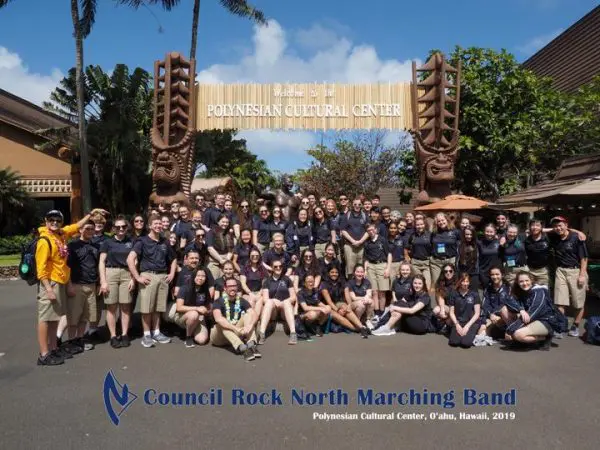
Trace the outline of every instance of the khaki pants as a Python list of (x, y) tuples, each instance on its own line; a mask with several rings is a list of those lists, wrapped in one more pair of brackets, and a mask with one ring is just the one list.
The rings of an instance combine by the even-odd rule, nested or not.
[(166, 311), (166, 306), (169, 286), (165, 279), (166, 279), (167, 274), (160, 273), (142, 272), (141, 276), (148, 278), (150, 281), (149, 285), (139, 284), (139, 292), (140, 312), (143, 314), (148, 314), (156, 312), (162, 313)]
[(262, 256), (266, 250), (269, 249), (269, 245), (267, 244), (265, 244), (257, 243), (257, 246)]
[(69, 326), (76, 326), (81, 323), (89, 321), (91, 316), (93, 316), (97, 322), (98, 310), (96, 299), (96, 284), (73, 284), (73, 288), (75, 292), (74, 297), (67, 297), (66, 310), (67, 322)]
[(208, 270), (210, 271), (213, 276), (214, 279), (216, 280), (221, 277), (222, 277), (223, 273), (220, 264), (213, 259), (211, 257), (207, 266)]
[(50, 281), (50, 284), (56, 296), (56, 300), (52, 302), (48, 300), (46, 290), (42, 284), (38, 282), (37, 302), (38, 322), (44, 322), (59, 321), (64, 312), (67, 299), (66, 290), (66, 285), (53, 281)]
[(423, 275), (426, 281), (427, 287), (429, 290), (432, 286), (431, 270), (430, 263), (429, 259), (424, 260), (412, 259), (411, 264), (415, 273), (415, 274), (419, 274)]
[(536, 283), (541, 285), (548, 286), (549, 286), (549, 280), (550, 282), (549, 274), (549, 270), (546, 266), (541, 268), (533, 269), (534, 268), (529, 268), (530, 273), (536, 278)]
[(318, 259), (324, 257), (325, 253), (325, 249), (328, 244), (329, 243), (316, 243), (315, 246), (314, 253), (315, 251), (315, 258)]
[(432, 257), (431, 256), (430, 261), (431, 279), (432, 283), (436, 283), (440, 276), (442, 272), (443, 267), (448, 264), (452, 265), (454, 268), (456, 257), (449, 258), (445, 258), (441, 259)]
[(367, 277), (371, 283), (372, 289), (378, 291), (390, 291), (390, 278), (385, 278), (384, 274), (387, 263), (379, 263), (375, 264), (369, 263), (367, 271)]
[(128, 289), (131, 279), (131, 275), (128, 269), (122, 268), (106, 268), (106, 275), (109, 292), (104, 299), (104, 303), (107, 305), (122, 304), (128, 304), (132, 303), (132, 294)]
[[(224, 330), (220, 325), (217, 324), (211, 329), (210, 338), (211, 343), (215, 346), (225, 346), (229, 344), (236, 350), (244, 343), (240, 337), (234, 332), (229, 330)], [(252, 341), (257, 342), (256, 336), (256, 332), (255, 327), (251, 333), (246, 340), (247, 342)], [(244, 327), (244, 320), (245, 316), (242, 316), (238, 322), (236, 326)]]
[(399, 277), (399, 269), (401, 262), (392, 262), (390, 268), (390, 287), (391, 285), (391, 284), (395, 279)]
[(582, 309), (584, 306), (586, 297), (587, 279), (582, 288), (578, 287), (577, 281), (581, 270), (577, 268), (557, 268), (556, 273), (554, 291), (554, 304), (561, 306), (571, 306), (576, 309)]
[(362, 245), (359, 247), (355, 247), (347, 243), (346, 243), (344, 247), (344, 252), (346, 267), (346, 273), (348, 277), (353, 274), (355, 266), (363, 263), (364, 259), (364, 248)]
[(529, 268), (526, 266), (522, 266), (520, 267), (516, 267), (512, 268), (506, 267), (505, 270), (504, 280), (511, 286), (514, 282), (516, 278), (517, 273), (521, 271), (529, 271)]

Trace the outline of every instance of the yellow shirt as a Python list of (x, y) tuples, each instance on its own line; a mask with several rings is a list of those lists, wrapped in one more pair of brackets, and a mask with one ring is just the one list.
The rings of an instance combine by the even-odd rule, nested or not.
[(38, 279), (48, 279), (65, 285), (69, 280), (70, 276), (70, 269), (67, 264), (67, 246), (66, 241), (78, 233), (79, 228), (76, 224), (66, 226), (54, 233), (49, 230), (46, 226), (38, 228), (39, 236), (48, 238), (52, 245), (49, 249), (46, 240), (39, 240), (36, 249), (36, 255), (35, 255), (37, 275)]

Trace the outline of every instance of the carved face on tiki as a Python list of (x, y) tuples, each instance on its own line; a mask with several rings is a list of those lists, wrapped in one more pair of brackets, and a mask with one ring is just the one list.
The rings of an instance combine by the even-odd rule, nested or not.
[(423, 167), (425, 172), (426, 179), (431, 182), (450, 182), (454, 180), (454, 170), (457, 154), (457, 147), (449, 151), (431, 152), (424, 148), (419, 148), (420, 160), (424, 161)]
[(171, 187), (175, 190), (178, 190), (181, 182), (181, 169), (179, 161), (174, 153), (165, 150), (159, 152), (155, 158), (153, 174), (153, 181), (156, 185), (164, 188), (167, 187)]

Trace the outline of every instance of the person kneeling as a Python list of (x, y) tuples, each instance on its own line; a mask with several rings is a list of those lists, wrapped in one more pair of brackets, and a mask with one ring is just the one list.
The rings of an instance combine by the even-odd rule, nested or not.
[(319, 292), (315, 287), (315, 277), (310, 274), (305, 276), (304, 280), (304, 284), (298, 295), (298, 299), (302, 312), (301, 317), (308, 331), (319, 337), (323, 337), (323, 326), (327, 321), (330, 315), (331, 311), (330, 307), (320, 302)]
[[(407, 295), (398, 298), (397, 293), (398, 289), (393, 289), (393, 301), (390, 307), (390, 312), (391, 316), (388, 322), (371, 333), (376, 336), (388, 336), (396, 333), (395, 328), (399, 322), (402, 331), (413, 334), (420, 335), (425, 334), (434, 329), (431, 322), (432, 312), (430, 304), (430, 296), (427, 289), (425, 278), (423, 275), (415, 275), (412, 281), (412, 285), (411, 292)], [(398, 278), (394, 283), (395, 284), (399, 282)]]
[(470, 289), (470, 276), (466, 273), (461, 273), (458, 278), (456, 290), (452, 292), (449, 301), (450, 309), (449, 314), (453, 325), (449, 338), (449, 345), (455, 347), (469, 348), (473, 346), (474, 339), (479, 329), (479, 324), (481, 312), (481, 307), (479, 295), (476, 291)]
[(501, 314), (503, 319), (507, 326), (505, 340), (528, 344), (541, 344), (540, 350), (549, 350), (553, 334), (553, 330), (549, 322), (555, 313), (547, 286), (534, 285), (534, 278), (529, 272), (521, 271), (516, 276), (513, 288), (514, 295), (502, 309)]
[(258, 319), (249, 302), (241, 297), (241, 293), (238, 292), (238, 285), (236, 279), (228, 279), (225, 283), (225, 294), (215, 301), (213, 307), (213, 316), (215, 323), (210, 336), (212, 344), (216, 346), (224, 346), (231, 344), (236, 352), (243, 355), (245, 361), (251, 361), (262, 356), (257, 348), (255, 326)]
[(176, 302), (169, 310), (169, 318), (180, 327), (186, 330), (185, 346), (192, 349), (196, 344), (203, 345), (208, 344), (209, 336), (207, 325), (207, 317), (210, 312), (214, 288), (208, 284), (208, 269), (198, 268), (191, 279), (181, 287), (178, 292)]

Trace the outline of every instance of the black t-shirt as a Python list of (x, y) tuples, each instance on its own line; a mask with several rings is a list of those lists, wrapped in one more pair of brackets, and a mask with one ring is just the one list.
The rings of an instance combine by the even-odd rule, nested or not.
[(314, 222), (313, 227), (313, 232), (315, 243), (322, 244), (326, 243), (331, 242), (331, 233), (332, 229), (334, 229), (331, 223), (330, 219), (326, 219), (321, 223)]
[[(240, 296), (239, 299), (232, 299), (226, 300), (223, 295), (214, 302), (213, 306), (213, 310), (220, 310), (223, 317), (227, 319), (230, 323), (234, 320), (238, 321), (251, 307), (250, 303), (246, 300)], [(227, 304), (229, 307), (229, 319), (227, 316)], [(235, 305), (238, 303), (239, 307)]]
[(68, 243), (68, 264), (71, 269), (71, 281), (76, 284), (96, 284), (98, 281), (98, 269), (99, 251), (96, 245), (92, 244), (91, 241), (84, 241), (79, 239)]
[(287, 276), (283, 276), (278, 279), (270, 276), (264, 280), (263, 283), (262, 289), (268, 289), (269, 298), (274, 299), (280, 300), (282, 301), (290, 297), (290, 289), (292, 289), (293, 285), (292, 281)]
[(431, 300), (429, 294), (425, 292), (415, 293), (411, 292), (408, 296), (401, 298), (396, 305), (402, 307), (412, 308), (414, 306), (418, 303), (422, 303), (424, 307), (413, 315), (422, 318), (431, 318), (432, 314), (431, 304)]
[(481, 303), (478, 293), (475, 291), (470, 290), (464, 295), (455, 290), (451, 294), (448, 303), (449, 306), (454, 306), (454, 313), (458, 322), (461, 326), (465, 324), (473, 317), (474, 313), (475, 305)]
[(432, 245), (432, 255), (436, 258), (442, 259), (456, 257), (458, 254), (458, 245), (460, 241), (460, 231), (456, 229), (446, 230), (435, 233), (433, 233), (431, 237)]
[(386, 262), (390, 250), (388, 242), (386, 238), (382, 236), (378, 235), (374, 241), (370, 238), (365, 242), (364, 247), (364, 254), (365, 260), (371, 263), (377, 263)]
[(425, 260), (429, 258), (432, 254), (431, 233), (425, 230), (422, 234), (417, 234), (416, 232), (409, 236), (408, 241), (408, 247), (411, 251), (412, 258), (419, 260)]
[(137, 254), (140, 266), (140, 272), (148, 271), (161, 272), (165, 273), (169, 271), (171, 263), (176, 257), (176, 253), (164, 238), (160, 238), (157, 242), (148, 236), (143, 236), (136, 241), (132, 250)]
[(304, 281), (307, 275), (312, 275), (313, 277), (320, 276), (320, 271), (318, 266), (313, 270), (311, 266), (307, 268), (303, 265), (301, 265), (294, 269), (294, 275), (298, 276), (299, 282), (299, 287), (303, 287)]
[[(225, 288), (225, 283), (226, 281), (224, 277), (219, 277), (221, 278), (216, 279), (214, 283), (215, 291), (217, 291), (221, 293), (224, 292)], [(241, 292), (242, 290), (241, 282), (238, 280), (236, 280), (237, 284), (238, 292)]]
[(347, 282), (346, 287), (350, 288), (348, 289), (358, 297), (363, 297), (367, 295), (367, 290), (371, 289), (371, 284), (369, 280), (364, 278), (362, 282), (359, 286), (356, 280), (357, 279), (353, 278)]
[(322, 257), (318, 259), (318, 261), (322, 278), (327, 278), (328, 276), (329, 271), (332, 266), (335, 266), (338, 270), (339, 274), (341, 274), (341, 264), (339, 260), (335, 259), (329, 262), (325, 261), (324, 257)]
[(91, 238), (90, 243), (99, 249), (103, 242), (105, 242), (110, 237), (105, 234), (100, 234), (102, 235), (95, 235)]
[(218, 219), (222, 214), (226, 214), (224, 209), (220, 209), (216, 207), (212, 207), (205, 210), (203, 218), (204, 218), (204, 225), (207, 227), (212, 229), (214, 226), (218, 225)]
[(322, 282), (320, 287), (320, 291), (327, 290), (330, 296), (333, 303), (341, 302), (345, 302), (345, 295), (344, 293), (345, 285), (344, 281), (339, 277), (335, 282), (331, 280), (326, 280)]
[(289, 267), (291, 262), (291, 256), (285, 251), (280, 252), (282, 253), (277, 253), (274, 248), (265, 251), (263, 258), (264, 263), (271, 267), (274, 262), (277, 261), (282, 262), (283, 266), (283, 272), (285, 273)]
[(542, 234), (538, 240), (535, 240), (531, 235), (526, 238), (524, 242), (527, 259), (527, 264), (530, 269), (538, 269), (549, 266), (551, 261), (551, 249), (550, 242), (546, 234)]
[(392, 291), (396, 294), (396, 300), (399, 301), (403, 298), (407, 298), (411, 295), (412, 289), (412, 277), (405, 278), (407, 279), (396, 278), (393, 283), (392, 287)]
[(178, 293), (177, 298), (180, 299), (184, 299), (184, 306), (197, 307), (204, 306), (208, 308), (211, 302), (210, 293), (208, 283), (205, 282), (201, 287), (195, 286), (191, 289), (189, 285), (182, 287)]
[(244, 244), (240, 242), (234, 247), (233, 252), (234, 254), (238, 255), (237, 263), (241, 269), (248, 263), (249, 259), (250, 252), (253, 246), (250, 244)]
[(262, 284), (266, 276), (265, 270), (257, 269), (259, 270), (253, 270), (250, 266), (246, 266), (242, 268), (242, 273), (246, 278), (246, 284), (248, 288), (249, 288), (251, 292), (257, 292), (261, 290)]
[(404, 248), (406, 244), (406, 240), (405, 236), (399, 234), (392, 240), (388, 239), (388, 243), (390, 250), (392, 254), (392, 262), (400, 262), (404, 260)]
[[(272, 240), (273, 235), (277, 233), (282, 233), (285, 238), (285, 233), (289, 224), (287, 221), (281, 220), (276, 223), (273, 219), (269, 224), (269, 240)], [(260, 239), (259, 242), (261, 242)]]
[(562, 240), (558, 234), (554, 233), (549, 234), (549, 238), (553, 248), (557, 267), (562, 268), (579, 268), (581, 263), (581, 259), (588, 258), (588, 252), (585, 242), (581, 241), (576, 232), (570, 232), (566, 239)]
[(481, 274), (487, 275), (489, 271), (493, 267), (501, 267), (500, 250), (500, 244), (497, 239), (489, 240), (484, 238), (478, 241), (478, 247), (479, 269)]
[(269, 245), (271, 238), (271, 222), (269, 219), (265, 220), (262, 220), (258, 218), (253, 218), (252, 224), (253, 230), (257, 230), (257, 240), (259, 244), (265, 245)]
[(105, 264), (107, 268), (128, 268), (127, 259), (129, 254), (133, 248), (133, 241), (129, 236), (125, 236), (123, 240), (120, 241), (113, 237), (104, 240), (100, 246), (100, 253), (107, 253)]
[(310, 306), (317, 306), (320, 304), (319, 293), (317, 289), (313, 289), (309, 290), (303, 287), (298, 294), (298, 300), (300, 303), (304, 303)]
[(360, 240), (363, 236), (365, 232), (365, 227), (368, 222), (365, 212), (354, 213), (356, 212), (352, 211), (350, 213), (342, 216), (339, 226), (341, 231), (345, 231), (355, 240)]
[[(197, 269), (192, 269), (184, 265), (179, 273), (178, 272), (176, 286), (181, 288), (184, 286), (189, 285), (194, 274)], [(200, 266), (197, 268), (203, 268), (206, 275), (206, 280), (205, 284), (209, 287), (214, 286), (215, 282), (214, 278), (211, 272), (206, 268)]]
[(527, 259), (525, 247), (523, 240), (518, 237), (512, 241), (507, 240), (504, 246), (502, 246), (500, 252), (503, 262), (506, 267), (510, 269), (512, 268), (525, 266), (527, 263)]

